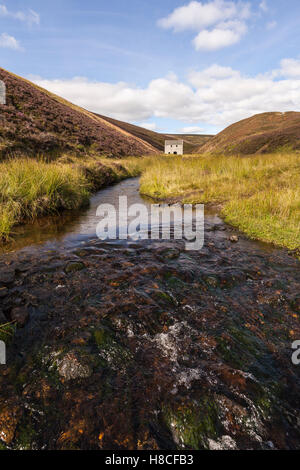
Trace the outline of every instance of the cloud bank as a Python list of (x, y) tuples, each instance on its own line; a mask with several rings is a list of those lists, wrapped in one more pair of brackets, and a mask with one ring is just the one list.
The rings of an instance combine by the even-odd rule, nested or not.
[(204, 129), (198, 126), (188, 126), (180, 129), (179, 132), (185, 134), (202, 134), (204, 131)]
[(39, 78), (32, 78), (37, 84), (89, 110), (121, 120), (132, 122), (144, 122), (154, 118), (168, 118), (187, 123), (194, 127), (202, 126), (206, 124), (216, 127), (220, 130), (226, 126), (257, 113), (269, 111), (300, 111), (300, 60), (289, 58), (282, 60), (278, 69), (254, 76), (247, 76), (229, 67), (224, 67), (217, 64), (203, 70), (195, 70), (190, 72), (185, 83), (181, 82), (174, 74), (151, 81), (146, 88), (134, 87), (124, 82), (115, 83), (93, 82), (85, 78), (74, 78), (70, 80), (50, 80)]

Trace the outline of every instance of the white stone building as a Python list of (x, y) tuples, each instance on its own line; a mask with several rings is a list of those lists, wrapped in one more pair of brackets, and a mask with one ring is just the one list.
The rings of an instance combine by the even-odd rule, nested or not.
[(182, 155), (183, 155), (184, 151), (184, 141), (182, 140), (169, 140), (165, 141), (165, 154)]

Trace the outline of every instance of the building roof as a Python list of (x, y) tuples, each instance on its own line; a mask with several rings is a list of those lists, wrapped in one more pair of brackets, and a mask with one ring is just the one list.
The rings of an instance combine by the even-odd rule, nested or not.
[(185, 142), (182, 140), (166, 140), (165, 143), (165, 145), (181, 145)]

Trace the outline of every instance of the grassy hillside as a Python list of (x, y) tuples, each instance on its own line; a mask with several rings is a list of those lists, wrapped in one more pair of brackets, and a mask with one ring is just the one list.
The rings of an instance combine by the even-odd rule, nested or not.
[(25, 155), (32, 156), (43, 155), (51, 159), (58, 158), (62, 153), (77, 154), (91, 154), (115, 156), (138, 155), (156, 153), (156, 149), (141, 139), (79, 107), (78, 107), (55, 95), (38, 87), (30, 82), (14, 75), (0, 68), (0, 79), (5, 82), (7, 91), (7, 105), (0, 105), (0, 159)]
[(108, 117), (97, 115), (107, 121), (137, 137), (147, 142), (158, 150), (162, 153), (164, 152), (164, 148), (165, 140), (176, 139), (180, 139), (184, 140), (184, 152), (188, 154), (198, 151), (199, 147), (205, 143), (214, 136), (202, 135), (170, 134), (163, 134), (148, 130), (138, 126), (120, 121)]
[(237, 156), (206, 156), (192, 157), (183, 159), (179, 157), (160, 157), (153, 160), (153, 164), (147, 167), (141, 178), (141, 192), (154, 198), (174, 200), (189, 203), (213, 203), (221, 206), (221, 212), (227, 221), (240, 229), (253, 238), (283, 246), (300, 251), (300, 157), (295, 153), (278, 153), (274, 159), (274, 154), (266, 155), (259, 155), (241, 158)]
[(263, 113), (241, 121), (230, 126), (220, 133), (199, 149), (199, 152), (205, 152), (227, 154), (243, 154), (248, 155), (258, 153), (268, 153), (280, 150), (284, 148), (293, 150), (300, 149), (300, 112), (274, 113)]

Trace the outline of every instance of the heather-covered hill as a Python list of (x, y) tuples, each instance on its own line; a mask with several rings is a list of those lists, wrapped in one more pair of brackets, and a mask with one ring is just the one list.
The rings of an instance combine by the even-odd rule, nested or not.
[(100, 115), (95, 115), (102, 119), (135, 136), (150, 144), (152, 146), (161, 152), (165, 151), (164, 150), (164, 143), (169, 137), (163, 134), (158, 133), (132, 124), (121, 121), (108, 117)]
[(0, 68), (0, 79), (5, 82), (7, 91), (7, 100), (6, 105), (0, 105), (0, 158), (4, 159), (10, 156), (27, 155), (33, 156), (42, 155), (53, 158), (64, 153), (80, 154), (91, 153), (120, 157), (130, 155), (140, 155), (158, 152), (152, 145), (95, 115), (60, 98), (26, 80), (16, 76)]
[(180, 139), (184, 140), (184, 153), (194, 153), (198, 150), (199, 146), (205, 144), (213, 136), (206, 135), (202, 135), (170, 134), (162, 134), (131, 124), (121, 121), (115, 120), (115, 119), (100, 115), (101, 118), (107, 121), (137, 137), (142, 139), (147, 142), (161, 152), (163, 152), (164, 148), (165, 140), (176, 139)]
[(199, 153), (208, 152), (228, 154), (243, 154), (268, 153), (273, 152), (282, 148), (300, 149), (300, 112), (290, 112), (282, 113), (275, 112), (259, 114), (231, 125), (220, 133), (199, 149)]

